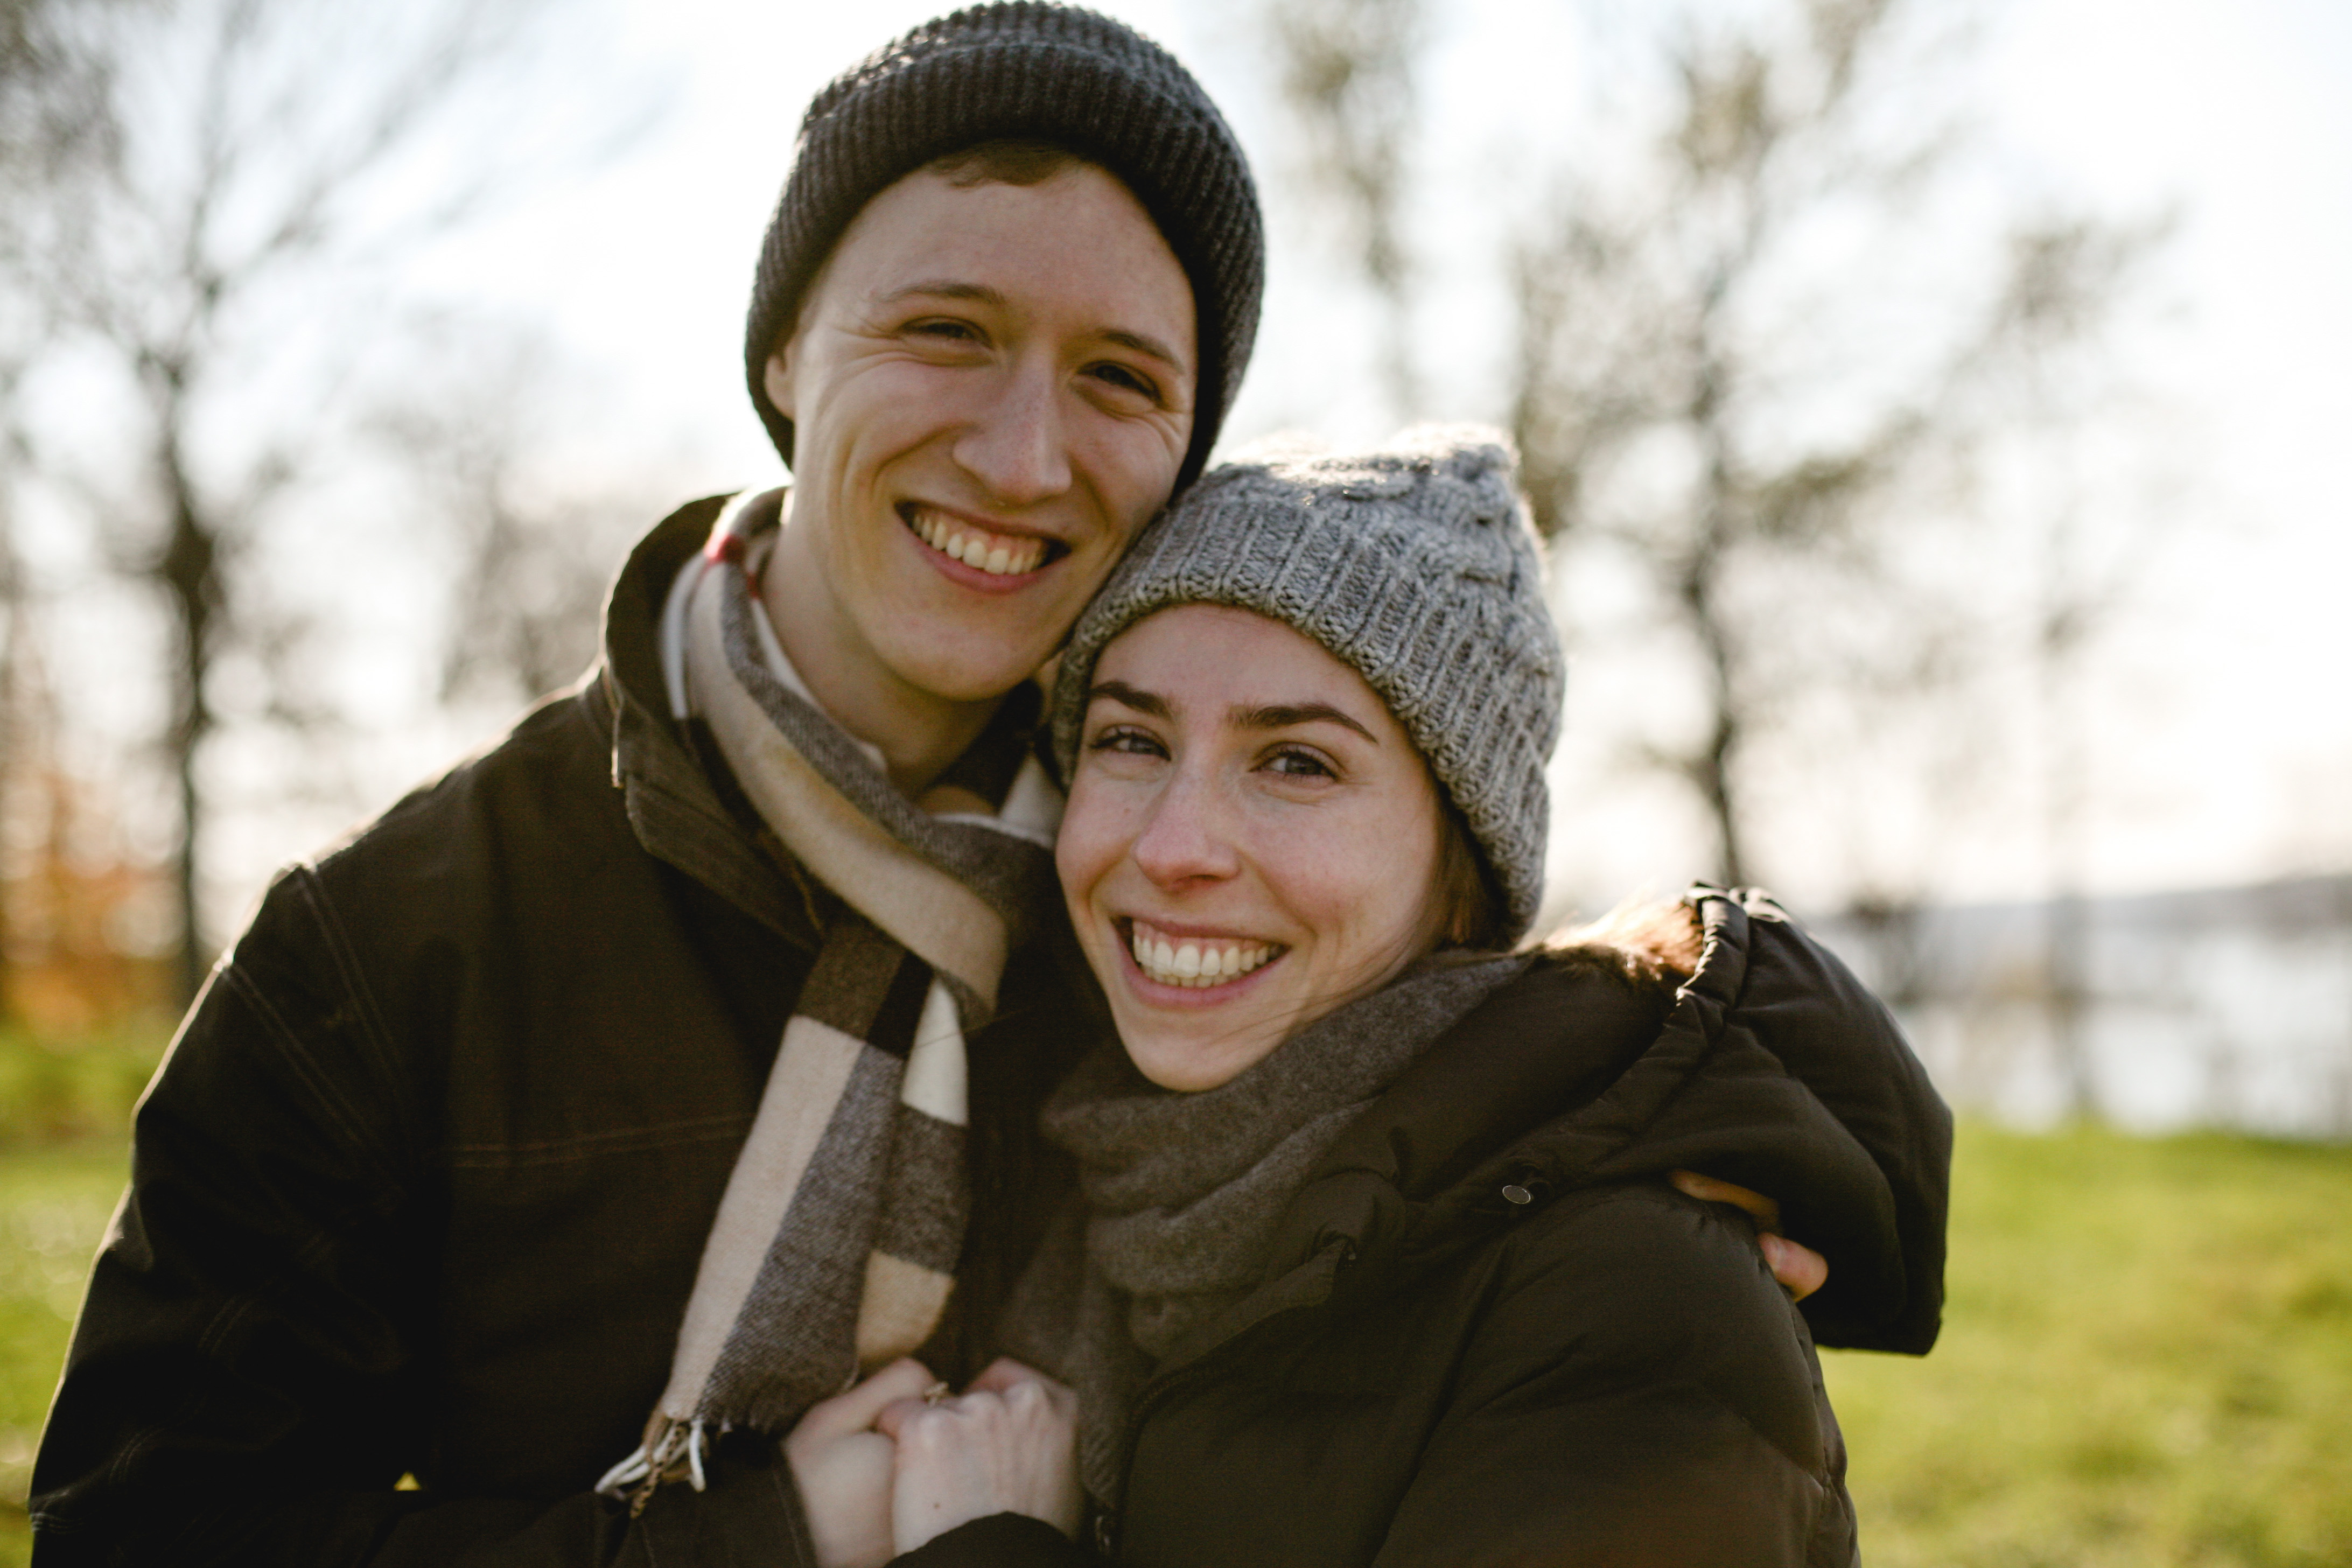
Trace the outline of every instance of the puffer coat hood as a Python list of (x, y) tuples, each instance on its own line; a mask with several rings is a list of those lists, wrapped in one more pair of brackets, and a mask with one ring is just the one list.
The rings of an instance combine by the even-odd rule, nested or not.
[(1700, 964), (1660, 1024), (1651, 1002), (1586, 965), (1545, 961), (1490, 999), (1421, 1058), (1329, 1152), (1292, 1205), (1266, 1271), (1268, 1283), (1342, 1241), (1368, 1288), (1410, 1276), (1527, 1217), (1548, 1200), (1575, 1189), (1692, 1169), (1776, 1197), (1787, 1234), (1832, 1259), (1831, 1279), (1801, 1309), (1819, 1344), (1925, 1354), (1940, 1324), (1952, 1119), (1885, 1007), (1763, 893), (1694, 889), (1703, 933)]

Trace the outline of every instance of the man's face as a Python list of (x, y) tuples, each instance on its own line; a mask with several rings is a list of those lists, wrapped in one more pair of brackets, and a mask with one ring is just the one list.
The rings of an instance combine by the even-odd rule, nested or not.
[(796, 613), (822, 616), (835, 654), (864, 666), (866, 676), (937, 700), (992, 699), (1030, 676), (1050, 655), (1137, 531), (1166, 500), (1189, 446), (1194, 410), (1196, 337), (1191, 285), (1166, 242), (1129, 190), (1097, 166), (1075, 164), (1034, 185), (958, 184), (928, 171), (909, 174), (874, 197), (848, 227), (811, 288), (792, 338), (767, 366), (766, 392), (796, 428), (790, 556), (814, 579), (783, 585)]

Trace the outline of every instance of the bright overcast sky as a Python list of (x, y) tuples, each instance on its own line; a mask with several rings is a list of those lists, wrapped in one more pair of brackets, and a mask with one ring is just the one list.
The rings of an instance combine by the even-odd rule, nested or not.
[[(2125, 217), (2175, 205), (2183, 216), (2130, 353), (2162, 402), (2189, 521), (2157, 585), (2147, 679), (2120, 753), (2103, 758), (2109, 795), (2090, 871), (2103, 888), (2192, 885), (2352, 866), (2352, 706), (2339, 678), (2352, 562), (2342, 469), (2352, 353), (2352, 5), (2330, 0), (2010, 0), (1981, 55), (1983, 128), (2021, 193), (2051, 193)], [(740, 334), (751, 264), (807, 98), (835, 71), (939, 6), (928, 0), (598, 0), (567, 21), (573, 57), (604, 63), (575, 82), (539, 86), (583, 125), (666, 92), (670, 111), (631, 155), (562, 183), (438, 253), (415, 287), (534, 319), (583, 371), (580, 384), (601, 410), (579, 458), (674, 473), (679, 499), (780, 477), (742, 386)], [(1299, 210), (1282, 127), (1269, 106), (1253, 0), (1098, 0), (1175, 48), (1224, 107), (1256, 163), (1274, 214), (1267, 321), (1230, 436), (1303, 423), (1344, 437), (1380, 434), (1364, 400), (1371, 331)], [(1510, 149), (1575, 89), (1564, 0), (1435, 0), (1423, 166), (1458, 204), (1490, 184), (1507, 210)], [(1504, 314), (1492, 279), (1457, 272), (1431, 235), (1423, 351), (1436, 413), (1496, 418)], [(289, 822), (289, 842), (237, 832), (232, 879), (316, 848), (317, 825)], [(1962, 893), (2029, 892), (2033, 868), (2007, 862), (1959, 880)], [(391, 748), (403, 778), (427, 765), (415, 740)], [(1587, 866), (1605, 881), (1648, 863), (1637, 843), (1626, 866)]]
[[(2157, 590), (2168, 643), (2093, 869), (2108, 887), (2220, 881), (2352, 863), (2352, 703), (2336, 681), (2352, 564), (2342, 467), (2352, 348), (2352, 7), (2329, 0), (2033, 0), (2002, 11), (1982, 57), (1985, 131), (2023, 193), (2051, 193), (2126, 216), (2176, 205), (2182, 216), (2133, 356), (2167, 408), (2190, 521)], [(835, 69), (933, 8), (922, 3), (747, 4), (742, 0), (620, 0), (611, 55), (672, 84), (674, 111), (641, 153), (526, 209), (462, 253), (471, 286), (545, 310), (562, 342), (627, 385), (631, 428), (667, 434), (692, 484), (715, 489), (772, 479), (776, 466), (746, 405), (738, 355), (745, 282), (802, 105)], [(1454, 0), (1431, 50), (1429, 158), (1477, 153), (1572, 79), (1557, 62), (1569, 36), (1557, 8), (1517, 0)], [(1345, 437), (1375, 433), (1348, 391), (1370, 380), (1331, 347), (1349, 289), (1330, 284), (1304, 226), (1276, 214), (1267, 327), (1232, 431), (1242, 437), (1278, 424), (1320, 424)], [(1294, 202), (1244, 0), (1115, 0), (1107, 5), (1174, 47), (1225, 107), (1257, 161), (1273, 205)], [(1462, 415), (1491, 417), (1498, 305), (1473, 278), (1423, 310), (1451, 353), (1430, 353), (1438, 395), (1463, 398)], [(1983, 891), (2021, 882), (2021, 868), (1995, 867)]]

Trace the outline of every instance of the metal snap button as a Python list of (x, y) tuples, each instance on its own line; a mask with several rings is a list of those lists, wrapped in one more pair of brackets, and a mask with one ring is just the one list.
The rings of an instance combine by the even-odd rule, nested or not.
[(1508, 1202), (1516, 1205), (1524, 1205), (1532, 1202), (1532, 1194), (1525, 1187), (1515, 1184), (1503, 1186), (1500, 1194)]

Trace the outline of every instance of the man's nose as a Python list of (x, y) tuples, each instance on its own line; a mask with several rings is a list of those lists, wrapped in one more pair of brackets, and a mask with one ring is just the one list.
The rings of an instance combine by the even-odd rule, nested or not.
[(967, 426), (954, 447), (955, 460), (983, 486), (990, 499), (1011, 507), (1029, 505), (1059, 494), (1070, 488), (1071, 475), (1062, 415), (1058, 374), (1051, 364), (1016, 363), (982, 415)]
[(1168, 889), (1226, 879), (1237, 873), (1240, 858), (1231, 829), (1229, 806), (1213, 781), (1190, 774), (1180, 768), (1159, 795), (1130, 850), (1138, 868), (1156, 886)]

